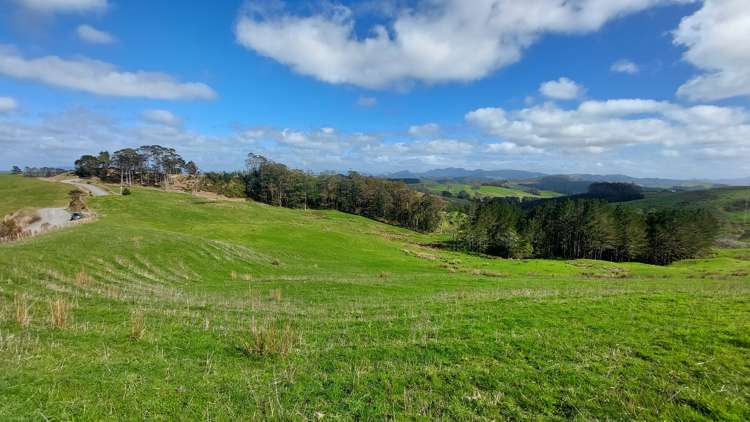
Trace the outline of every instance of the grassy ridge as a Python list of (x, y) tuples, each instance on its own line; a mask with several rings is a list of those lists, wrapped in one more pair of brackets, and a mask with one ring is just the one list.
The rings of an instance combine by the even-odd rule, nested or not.
[[(536, 418), (661, 419), (727, 418), (741, 420), (750, 416), (750, 364), (746, 358), (750, 345), (750, 250), (723, 251), (710, 259), (684, 262), (667, 268), (591, 261), (519, 261), (486, 259), (422, 247), (437, 239), (338, 212), (289, 210), (242, 202), (214, 201), (138, 188), (130, 197), (111, 196), (88, 199), (99, 215), (99, 221), (13, 244), (0, 245), (0, 418), (123, 419), (266, 419), (361, 418), (532, 419)], [(49, 299), (62, 299), (72, 306), (64, 328), (51, 328)], [(25, 329), (16, 321), (17, 295), (26, 294), (31, 321)], [(257, 327), (269, 336), (263, 344), (251, 327)], [(285, 339), (284, 348), (268, 338)]]
[(463, 190), (472, 195), (477, 194), (492, 197), (508, 197), (531, 198), (547, 198), (561, 196), (557, 193), (548, 191), (540, 191), (540, 195), (535, 195), (529, 192), (519, 189), (507, 187), (489, 186), (484, 185), (477, 188), (469, 184), (455, 183), (430, 183), (423, 186), (431, 191), (438, 194), (444, 191), (451, 192), (454, 196)]
[(62, 184), (53, 183), (38, 179), (7, 174), (0, 174), (0, 209), (0, 217), (7, 215), (23, 208), (60, 207), (67, 205), (68, 201), (67, 193), (73, 188)]

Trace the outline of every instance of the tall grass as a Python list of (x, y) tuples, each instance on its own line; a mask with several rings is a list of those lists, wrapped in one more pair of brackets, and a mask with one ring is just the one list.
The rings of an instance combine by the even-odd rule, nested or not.
[(59, 298), (58, 299), (50, 300), (49, 304), (50, 312), (50, 323), (52, 327), (58, 329), (64, 329), (69, 321), (69, 316), (70, 304), (65, 301), (65, 299)]
[(15, 312), (15, 318), (17, 323), (22, 327), (27, 327), (30, 323), (30, 305), (28, 304), (26, 295), (22, 293), (17, 293), (14, 298)]
[(143, 310), (135, 310), (131, 311), (130, 318), (130, 335), (129, 335), (132, 340), (138, 340), (142, 338), (145, 334), (146, 330), (145, 318)]
[(299, 337), (288, 322), (283, 323), (279, 323), (271, 319), (267, 319), (259, 322), (253, 317), (247, 337), (242, 344), (241, 348), (244, 353), (250, 355), (262, 356), (277, 355), (288, 355), (299, 341)]

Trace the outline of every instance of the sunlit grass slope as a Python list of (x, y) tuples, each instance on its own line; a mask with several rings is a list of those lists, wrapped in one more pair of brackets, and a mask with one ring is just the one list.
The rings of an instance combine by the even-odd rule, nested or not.
[(91, 198), (88, 204), (98, 211), (98, 221), (12, 244), (0, 245), (0, 420), (25, 419), (200, 419), (223, 420), (272, 419), (617, 419), (747, 419), (750, 415), (750, 250), (721, 251), (711, 259), (683, 262), (667, 268), (588, 261), (510, 261), (469, 256), (424, 247), (437, 239), (338, 212), (290, 210), (243, 202), (213, 201), (137, 188), (132, 195)]
[(475, 187), (469, 184), (455, 183), (431, 183), (424, 186), (432, 192), (439, 194), (444, 191), (450, 192), (455, 196), (463, 190), (472, 195), (478, 194), (483, 196), (494, 197), (508, 197), (531, 198), (547, 198), (561, 196), (557, 193), (548, 191), (539, 191), (539, 196), (523, 190), (511, 187), (488, 186), (484, 186)]
[(22, 208), (29, 207), (33, 208), (63, 206), (67, 204), (67, 194), (72, 188), (60, 183), (54, 183), (38, 179), (7, 174), (0, 174), (0, 218), (6, 215), (14, 212)]

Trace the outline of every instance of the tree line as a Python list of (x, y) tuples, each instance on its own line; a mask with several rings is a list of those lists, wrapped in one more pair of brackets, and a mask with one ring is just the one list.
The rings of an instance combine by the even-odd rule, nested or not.
[(136, 148), (127, 148), (116, 151), (112, 154), (107, 151), (102, 151), (97, 155), (84, 155), (75, 161), (75, 173), (81, 177), (90, 177), (95, 176), (111, 182), (119, 181), (123, 185), (131, 185), (136, 184), (158, 186), (168, 186), (171, 175), (186, 173), (194, 175), (198, 173), (198, 166), (192, 161), (185, 161), (175, 149), (156, 145), (146, 145)]
[(11, 174), (16, 175), (22, 175), (28, 177), (52, 177), (69, 171), (64, 169), (59, 168), (47, 167), (29, 167), (27, 166), (23, 169), (17, 166), (12, 166)]
[(250, 153), (246, 159), (246, 171), (229, 173), (205, 173), (200, 184), (203, 190), (212, 191), (226, 196), (247, 197), (257, 201), (282, 207), (295, 208), (333, 209), (348, 213), (360, 215), (419, 231), (427, 232), (435, 230), (440, 225), (443, 201), (432, 195), (418, 192), (408, 187), (405, 183), (374, 177), (364, 176), (356, 172), (350, 172), (346, 175), (331, 173), (313, 174), (290, 168), (259, 155)]
[(719, 231), (719, 224), (713, 213), (700, 209), (675, 209), (657, 210), (646, 213), (634, 208), (623, 205), (612, 205), (601, 199), (567, 199), (545, 202), (525, 211), (517, 200), (497, 199), (473, 201), (468, 218), (454, 236), (453, 245), (459, 249), (510, 258), (553, 258), (576, 259), (584, 258), (608, 260), (617, 262), (636, 261), (662, 265), (667, 265), (677, 260), (695, 258), (707, 252), (715, 241)]

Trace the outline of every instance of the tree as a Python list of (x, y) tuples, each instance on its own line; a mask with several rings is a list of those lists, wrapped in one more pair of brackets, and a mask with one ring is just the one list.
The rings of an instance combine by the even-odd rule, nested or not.
[(90, 177), (96, 175), (98, 170), (99, 162), (96, 156), (90, 155), (83, 155), (81, 158), (75, 161), (75, 173), (80, 177)]
[(101, 178), (107, 177), (111, 164), (111, 160), (110, 155), (108, 151), (101, 151), (97, 157), (97, 166), (96, 175)]
[(11, 172), (11, 174), (15, 175), (19, 175), (23, 174), (23, 172), (21, 168), (17, 166), (13, 166)]
[(194, 161), (188, 161), (185, 165), (185, 170), (189, 175), (194, 176), (198, 174), (198, 167)]

